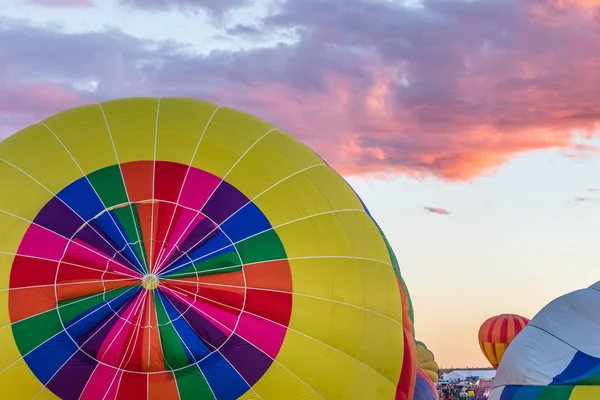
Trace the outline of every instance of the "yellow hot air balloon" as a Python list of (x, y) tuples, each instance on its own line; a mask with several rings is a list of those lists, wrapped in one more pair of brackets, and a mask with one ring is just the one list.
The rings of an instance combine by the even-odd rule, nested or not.
[(81, 400), (97, 398), (138, 400), (305, 399), (412, 399), (414, 390), (414, 350), (408, 300), (392, 249), (362, 202), (346, 181), (305, 145), (269, 124), (239, 111), (192, 99), (164, 98), (119, 99), (65, 111), (19, 132), (0, 144), (0, 327), (0, 399), (46, 399)]
[(423, 370), (429, 377), (433, 382), (438, 382), (438, 375), (439, 367), (434, 357), (433, 353), (429, 350), (425, 344), (419, 341), (416, 341), (417, 349), (417, 360), (419, 368)]

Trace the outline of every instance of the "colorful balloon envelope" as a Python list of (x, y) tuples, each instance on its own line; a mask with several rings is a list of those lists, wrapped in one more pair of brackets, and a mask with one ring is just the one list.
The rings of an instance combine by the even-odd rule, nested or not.
[(393, 399), (398, 392), (414, 390), (399, 383), (405, 357), (401, 276), (395, 258), (382, 232), (351, 187), (309, 148), (269, 124), (245, 113), (196, 100), (176, 98), (137, 98), (119, 100), (67, 110), (15, 134), (0, 145), (0, 293), (0, 388), (4, 399), (164, 399)]
[(515, 314), (502, 314), (488, 319), (481, 325), (478, 336), (480, 347), (485, 356), (492, 366), (497, 369), (507, 348), (511, 342), (524, 327), (529, 323), (529, 319)]
[(507, 351), (494, 379), (493, 388), (489, 400), (593, 400), (600, 399), (600, 348), (599, 344), (600, 320), (600, 281), (589, 287), (574, 291), (553, 300), (542, 309), (513, 341)]
[(418, 366), (424, 373), (428, 375), (430, 379), (434, 382), (438, 382), (439, 378), (438, 374), (439, 370), (439, 366), (435, 360), (433, 353), (427, 347), (423, 342), (417, 341), (416, 344), (417, 356), (417, 360)]
[(418, 368), (417, 372), (415, 390), (414, 396), (414, 400), (439, 400), (439, 395), (437, 389), (434, 383), (430, 378), (428, 374), (420, 368)]
[[(417, 354), (416, 345), (414, 339), (414, 326), (412, 302), (407, 288), (404, 282), (400, 276), (399, 280), (403, 309), (404, 350), (404, 354), (401, 372), (396, 395), (395, 400), (411, 400), (414, 396), (415, 385), (417, 377)], [(391, 263), (397, 267), (397, 262), (394, 256)]]

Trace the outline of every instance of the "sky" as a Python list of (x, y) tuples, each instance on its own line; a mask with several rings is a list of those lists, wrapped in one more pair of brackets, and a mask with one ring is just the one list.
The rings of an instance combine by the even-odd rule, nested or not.
[(501, 313), (516, 313), (530, 318), (552, 299), (600, 280), (597, 270), (600, 260), (600, 28), (600, 0), (72, 0), (0, 0), (0, 139), (57, 112), (78, 105), (129, 96), (191, 96), (248, 111), (279, 126), (312, 147), (349, 180), (386, 233), (396, 253), (414, 303), (416, 336), (433, 351), (441, 367), (488, 366), (477, 344), (477, 329), (486, 318)]

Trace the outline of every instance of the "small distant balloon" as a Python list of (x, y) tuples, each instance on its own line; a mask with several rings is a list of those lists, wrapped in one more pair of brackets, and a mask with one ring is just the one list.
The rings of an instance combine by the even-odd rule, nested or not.
[(478, 336), (480, 347), (483, 353), (494, 369), (497, 369), (507, 348), (512, 341), (531, 320), (515, 314), (502, 314), (488, 319), (481, 325)]

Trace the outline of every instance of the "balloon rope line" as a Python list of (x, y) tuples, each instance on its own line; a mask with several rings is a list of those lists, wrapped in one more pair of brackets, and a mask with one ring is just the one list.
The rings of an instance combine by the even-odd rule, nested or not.
[[(106, 206), (96, 189), (92, 184), (88, 176), (74, 157), (67, 147), (61, 140), (55, 132), (43, 122), (39, 123), (46, 128), (54, 137), (67, 153), (73, 162), (89, 185), (104, 209), (106, 209)], [(108, 213), (110, 219), (112, 223), (121, 236), (127, 247), (129, 242), (129, 241), (114, 219), (111, 213)], [(137, 257), (135, 252), (132, 247), (131, 250), (133, 256), (137, 262), (137, 266), (143, 274), (143, 265)], [(88, 225), (112, 247), (114, 247), (104, 237), (97, 232), (93, 225)], [(65, 202), (60, 199), (61, 201), (83, 220), (85, 220), (80, 215)], [(127, 258), (126, 259), (135, 269), (136, 265)], [(56, 194), (53, 195), (57, 198)]]
[(146, 267), (146, 271), (149, 271), (148, 262), (146, 259), (145, 252), (142, 243), (141, 229), (138, 223), (136, 216), (134, 215), (133, 208), (129, 194), (122, 167), (120, 161), (110, 126), (105, 112), (103, 108), (101, 102), (98, 105), (101, 111), (111, 143), (119, 170), (123, 185), (124, 190), (129, 206), (132, 219), (135, 229), (137, 238), (137, 242), (140, 252), (142, 260)]
[[(189, 163), (187, 167), (186, 173), (182, 182), (176, 202), (176, 206), (180, 203), (182, 194), (188, 178), (191, 169), (204, 136), (212, 121), (218, 111), (221, 107), (217, 106), (212, 113), (204, 127), (199, 139), (197, 142)], [(174, 221), (176, 212), (176, 207), (171, 216), (169, 224), (167, 230), (165, 234), (165, 242), (171, 233), (172, 225)], [(156, 266), (160, 265), (163, 255), (165, 248), (163, 245), (156, 261)], [(157, 268), (154, 268), (153, 271), (157, 271)]]

